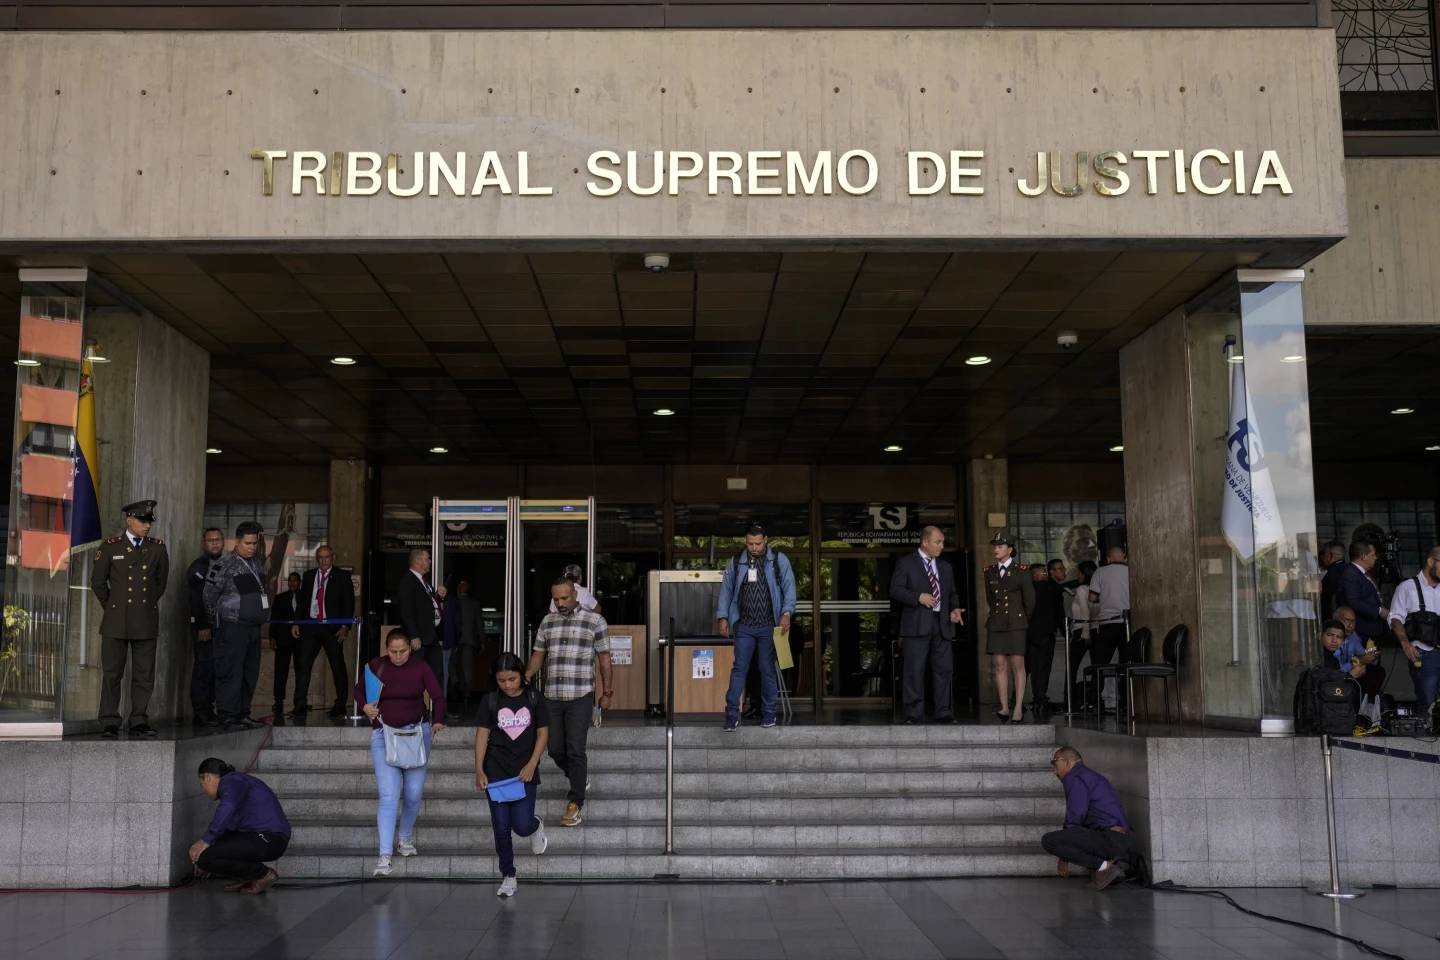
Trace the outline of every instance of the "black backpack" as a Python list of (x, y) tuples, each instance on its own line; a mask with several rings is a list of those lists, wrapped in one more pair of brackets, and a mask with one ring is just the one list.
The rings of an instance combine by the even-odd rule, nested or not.
[(1358, 686), (1348, 672), (1322, 665), (1306, 669), (1298, 681), (1294, 697), (1295, 733), (1302, 735), (1352, 736), (1354, 730), (1358, 709), (1359, 692)]

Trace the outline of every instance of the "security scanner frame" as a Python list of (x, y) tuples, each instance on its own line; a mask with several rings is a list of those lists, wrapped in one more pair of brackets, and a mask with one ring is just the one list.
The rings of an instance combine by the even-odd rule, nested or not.
[(585, 523), (585, 575), (588, 581), (594, 578), (595, 552), (595, 500), (593, 496), (583, 499), (529, 499), (513, 496), (502, 500), (450, 500), (432, 497), (432, 581), (440, 584), (444, 577), (444, 528), (447, 523), (467, 522), (505, 523), (505, 581), (503, 597), (503, 650), (528, 657), (529, 647), (525, 624), (524, 569), (524, 529), (526, 523)]

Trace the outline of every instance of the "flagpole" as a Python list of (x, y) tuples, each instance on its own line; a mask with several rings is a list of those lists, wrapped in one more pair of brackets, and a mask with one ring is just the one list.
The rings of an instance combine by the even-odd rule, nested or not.
[[(83, 667), (88, 666), (88, 617), (89, 601), (88, 590), (82, 589), (79, 594), (80, 615), (79, 620), (79, 635), (78, 666)], [(89, 575), (92, 558), (88, 549), (82, 552), (81, 576), (82, 587), (89, 582)]]
[(1238, 575), (1237, 568), (1240, 561), (1238, 556), (1232, 549), (1231, 564), (1231, 602), (1232, 624), (1232, 651), (1231, 666), (1238, 666), (1240, 662), (1239, 615), (1238, 587), (1237, 583)]

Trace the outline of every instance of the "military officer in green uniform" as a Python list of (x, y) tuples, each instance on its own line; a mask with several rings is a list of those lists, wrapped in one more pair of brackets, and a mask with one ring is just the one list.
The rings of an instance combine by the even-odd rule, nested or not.
[[(998, 531), (991, 542), (995, 563), (984, 567), (984, 583), (988, 609), (987, 626), (987, 651), (991, 656), (999, 704), (997, 717), (1017, 723), (1023, 722), (1026, 675), (1025, 660), (1027, 628), (1036, 603), (1033, 581), (1026, 565), (1016, 562), (1014, 539), (1004, 531)], [(1013, 716), (1010, 679), (1014, 678)]]
[(154, 739), (157, 731), (148, 724), (147, 708), (153, 690), (159, 621), (158, 605), (168, 583), (168, 552), (162, 540), (148, 536), (154, 520), (155, 500), (141, 500), (123, 507), (127, 525), (124, 534), (107, 539), (95, 553), (90, 587), (104, 610), (101, 624), (103, 676), (99, 715), (105, 739), (116, 739), (119, 735), (121, 688), (128, 658), (130, 665), (130, 697), (129, 734)]

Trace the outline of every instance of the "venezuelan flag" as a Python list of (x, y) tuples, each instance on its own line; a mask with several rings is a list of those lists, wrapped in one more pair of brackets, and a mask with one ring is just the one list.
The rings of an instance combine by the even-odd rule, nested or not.
[(92, 369), (90, 361), (86, 360), (82, 366), (76, 428), (76, 449), (74, 472), (73, 510), (71, 528), (71, 551), (89, 548), (102, 539), (99, 506), (100, 479)]

